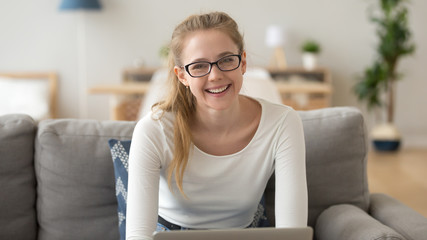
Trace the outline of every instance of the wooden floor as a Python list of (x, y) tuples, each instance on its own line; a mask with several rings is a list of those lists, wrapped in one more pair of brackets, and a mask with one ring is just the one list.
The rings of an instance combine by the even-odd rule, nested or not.
[(368, 180), (370, 192), (378, 192), (385, 193), (394, 197), (417, 211), (427, 218), (427, 149), (403, 149), (395, 153), (383, 153), (371, 151), (368, 155), (368, 165), (367, 169), (368, 173)]

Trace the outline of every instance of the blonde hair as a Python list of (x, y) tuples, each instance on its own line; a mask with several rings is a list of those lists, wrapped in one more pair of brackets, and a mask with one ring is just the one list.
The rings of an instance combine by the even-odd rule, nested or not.
[(174, 128), (174, 142), (173, 159), (167, 170), (168, 174), (168, 184), (170, 189), (172, 189), (172, 181), (173, 175), (180, 192), (185, 196), (183, 188), (183, 176), (187, 165), (190, 152), (192, 148), (192, 135), (190, 129), (189, 124), (196, 110), (196, 100), (189, 89), (182, 84), (177, 77), (174, 71), (174, 66), (182, 66), (181, 57), (185, 38), (192, 32), (203, 30), (218, 30), (227, 34), (237, 46), (240, 54), (242, 54), (244, 50), (243, 36), (239, 32), (237, 23), (227, 14), (222, 12), (214, 12), (206, 14), (194, 15), (190, 16), (177, 26), (174, 31), (169, 46), (169, 74), (170, 92), (165, 100), (154, 105), (155, 109), (174, 113), (175, 117)]

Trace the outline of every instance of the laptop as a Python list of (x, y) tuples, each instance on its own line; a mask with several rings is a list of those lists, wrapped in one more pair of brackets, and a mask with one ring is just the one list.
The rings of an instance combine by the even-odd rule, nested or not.
[(187, 230), (181, 231), (179, 230), (163, 232), (156, 232), (154, 235), (153, 240), (234, 240), (238, 239), (251, 240), (261, 240), (259, 239), (268, 240), (313, 240), (313, 229), (310, 227), (305, 227), (303, 228), (261, 228), (239, 229), (232, 229), (210, 230)]

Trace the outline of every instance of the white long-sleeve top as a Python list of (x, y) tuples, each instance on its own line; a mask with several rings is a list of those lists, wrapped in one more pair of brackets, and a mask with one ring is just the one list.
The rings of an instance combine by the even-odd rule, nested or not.
[(173, 157), (173, 127), (174, 117), (172, 113), (166, 112), (160, 119), (149, 114), (137, 123), (133, 135), (129, 159), (129, 174), (126, 225), (126, 236), (128, 240), (141, 239), (151, 239), (156, 227), (158, 214), (169, 222), (185, 227), (206, 229), (225, 228), (244, 228), (251, 223), (268, 181), (274, 171), (276, 175), (275, 206), (276, 227), (300, 227), (307, 226), (308, 209), (305, 164), (305, 145), (302, 124), (298, 114), (293, 109), (283, 105), (273, 104), (261, 99), (255, 99), (262, 105), (262, 113), (259, 125), (253, 138), (245, 148), (236, 153), (224, 156), (216, 156), (205, 153), (196, 147), (190, 153), (188, 164), (184, 174), (183, 187), (188, 199), (184, 198), (173, 181), (173, 192), (170, 191), (167, 182), (167, 168)]

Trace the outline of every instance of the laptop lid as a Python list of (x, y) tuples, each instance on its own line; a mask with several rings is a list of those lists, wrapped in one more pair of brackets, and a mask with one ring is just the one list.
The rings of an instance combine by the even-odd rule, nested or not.
[(312, 240), (313, 236), (313, 231), (311, 227), (307, 227), (303, 228), (261, 228), (239, 229), (232, 229), (210, 230), (186, 230), (182, 231), (178, 230), (165, 232), (155, 232), (153, 240), (224, 240), (234, 240), (238, 239), (253, 240), (261, 240), (259, 239), (268, 240)]

